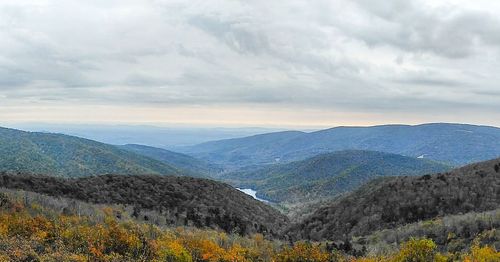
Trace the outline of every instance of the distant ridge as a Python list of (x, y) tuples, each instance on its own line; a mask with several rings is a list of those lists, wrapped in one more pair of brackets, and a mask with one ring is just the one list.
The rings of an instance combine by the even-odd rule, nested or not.
[(126, 144), (128, 145), (118, 146), (119, 148), (160, 161), (165, 164), (175, 167), (183, 171), (183, 173), (190, 175), (198, 176), (202, 175), (206, 176), (215, 175), (223, 170), (222, 168), (216, 165), (212, 164), (206, 162), (192, 157), (184, 154), (178, 153), (164, 149), (149, 146), (133, 144)]
[(299, 132), (283, 132), (266, 134), (243, 138), (210, 142), (186, 148), (182, 151), (195, 157), (230, 167), (238, 168), (246, 166), (301, 160), (323, 153), (345, 150), (364, 150), (379, 151), (413, 157), (420, 157), (456, 166), (485, 160), (500, 157), (500, 128), (495, 127), (460, 124), (434, 123), (413, 126), (407, 125), (387, 125), (368, 127), (337, 127), (309, 133)]
[(153, 159), (109, 145), (86, 139), (61, 134), (32, 132), (27, 132), (14, 129), (0, 128), (0, 171), (26, 172), (68, 177), (78, 177), (110, 173), (121, 174), (147, 174), (180, 175), (184, 174), (179, 169)]

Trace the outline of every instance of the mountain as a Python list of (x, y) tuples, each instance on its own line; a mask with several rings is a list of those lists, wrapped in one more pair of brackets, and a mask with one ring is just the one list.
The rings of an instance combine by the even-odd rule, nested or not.
[(182, 175), (181, 171), (164, 163), (114, 146), (76, 137), (59, 134), (31, 132), (27, 132), (13, 129), (0, 128), (0, 171), (14, 171), (47, 174), (59, 176), (76, 177), (109, 173), (124, 174), (157, 174)]
[(381, 176), (414, 175), (421, 175), (446, 171), (451, 168), (442, 164), (423, 159), (412, 158), (399, 155), (372, 151), (350, 150), (324, 154), (303, 160), (286, 164), (272, 165), (254, 170), (224, 174), (221, 178), (240, 187), (249, 187), (257, 191), (260, 197), (275, 202), (293, 202), (319, 199), (335, 196), (352, 190), (374, 178)]
[(461, 214), (471, 212), (481, 212), (498, 209), (500, 205), (500, 158), (490, 161), (473, 164), (445, 173), (441, 173), (416, 177), (406, 176), (378, 179), (345, 196), (332, 201), (319, 209), (302, 221), (291, 226), (287, 233), (293, 238), (318, 240), (323, 239), (336, 240), (348, 237), (366, 235), (377, 230), (394, 228), (402, 225), (449, 215)]
[(226, 184), (205, 179), (188, 177), (146, 175), (138, 176), (116, 175), (108, 175), (74, 178), (61, 178), (50, 176), (45, 176), (21, 174), (10, 174), (5, 172), (0, 174), (0, 187), (30, 191), (56, 197), (69, 198), (97, 204), (117, 204), (134, 206), (135, 217), (142, 216), (143, 210), (152, 210), (158, 212), (168, 225), (181, 226), (211, 227), (242, 234), (259, 233), (276, 236), (287, 223), (287, 218), (271, 207), (258, 201)]
[(200, 175), (198, 174), (214, 175), (221, 172), (222, 170), (220, 167), (192, 157), (187, 155), (159, 148), (141, 145), (133, 144), (126, 144), (128, 145), (118, 146), (119, 148), (145, 156), (162, 162), (168, 165), (181, 169), (184, 173), (189, 174)]
[(338, 127), (309, 133), (297, 132), (284, 132), (259, 135), (243, 138), (211, 142), (185, 148), (183, 152), (195, 157), (230, 167), (240, 167), (274, 163), (278, 161), (283, 162), (302, 160), (323, 153), (352, 149), (378, 151), (428, 159), (456, 166), (495, 158), (500, 156), (500, 128), (459, 124), (438, 123), (412, 126), (406, 125), (390, 125), (367, 127)]
[(294, 139), (306, 134), (304, 132), (294, 131), (285, 131), (283, 132), (278, 132), (252, 136), (243, 138), (239, 138), (216, 141), (203, 143), (192, 147), (183, 148), (181, 151), (197, 158), (206, 160), (218, 164), (223, 165), (228, 169), (254, 164), (263, 164), (274, 163), (278, 161), (279, 154), (274, 154), (273, 152), (283, 147), (289, 143)]

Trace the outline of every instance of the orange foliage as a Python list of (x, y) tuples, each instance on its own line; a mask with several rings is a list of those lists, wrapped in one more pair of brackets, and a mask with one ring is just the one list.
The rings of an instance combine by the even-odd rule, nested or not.
[(309, 262), (318, 261), (316, 262), (330, 261), (330, 254), (322, 250), (319, 246), (302, 242), (300, 242), (295, 244), (292, 248), (286, 248), (276, 255), (276, 261), (281, 261), (285, 262), (292, 261), (300, 261)]
[[(115, 219), (111, 207), (104, 210), (107, 215), (103, 222), (85, 217), (63, 215), (56, 212), (49, 213), (40, 206), (32, 205), (28, 209), (18, 203), (14, 203), (7, 209), (0, 209), (0, 262), (5, 261), (165, 261), (188, 262), (198, 261), (215, 262), (223, 261), (232, 262), (261, 261), (288, 262), (320, 262), (324, 261), (353, 262), (412, 261), (450, 261), (450, 257), (437, 252), (435, 243), (428, 239), (412, 239), (402, 245), (399, 251), (392, 255), (384, 257), (353, 258), (338, 252), (328, 252), (321, 244), (315, 243), (298, 242), (291, 246), (278, 241), (267, 240), (260, 234), (244, 237), (211, 230), (189, 229), (185, 228), (171, 229), (161, 229), (155, 226), (141, 224), (134, 222), (120, 222)], [(468, 254), (459, 254), (454, 257), (461, 257), (463, 261), (486, 262), (500, 261), (500, 253), (491, 247), (485, 246), (481, 247), (476, 243)]]

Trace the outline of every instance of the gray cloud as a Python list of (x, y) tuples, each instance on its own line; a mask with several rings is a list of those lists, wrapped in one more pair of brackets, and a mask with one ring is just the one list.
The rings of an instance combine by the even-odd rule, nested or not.
[(31, 3), (9, 0), (0, 4), (0, 98), (13, 103), (125, 105), (263, 105), (363, 112), (418, 111), (423, 113), (435, 110), (453, 113), (458, 107), (472, 107), (488, 110), (499, 110), (499, 103), (484, 94), (497, 94), (499, 77), (495, 69), (500, 66), (500, 14), (485, 4), (480, 9), (458, 4), (431, 5), (434, 1), (315, 0), (311, 1), (213, 1), (191, 2), (171, 0), (82, 1), (78, 0), (60, 1), (48, 0)]
[(371, 23), (360, 24), (356, 29), (350, 24), (342, 25), (359, 39), (371, 46), (384, 45), (390, 45), (409, 52), (429, 52), (450, 58), (462, 58), (470, 56), (485, 45), (496, 47), (500, 44), (500, 21), (497, 14), (492, 14), (485, 11), (463, 10), (451, 7), (447, 7), (432, 9), (426, 9), (425, 3), (421, 1), (408, 1), (392, 0), (380, 2), (365, 0), (356, 0), (357, 6), (367, 14), (365, 19)]
[(257, 29), (259, 25), (252, 24), (251, 21), (222, 21), (217, 17), (210, 17), (203, 15), (195, 17), (189, 19), (189, 24), (194, 26), (216, 37), (221, 40), (233, 50), (240, 53), (248, 53), (256, 55), (262, 54), (264, 51), (269, 49), (269, 45), (267, 37), (259, 31)]

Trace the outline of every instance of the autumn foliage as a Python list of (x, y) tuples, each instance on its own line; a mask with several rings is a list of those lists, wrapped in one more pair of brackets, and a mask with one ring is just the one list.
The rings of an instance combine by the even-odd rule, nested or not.
[(269, 240), (258, 234), (248, 237), (225, 233), (221, 231), (186, 228), (162, 228), (149, 224), (139, 223), (132, 220), (122, 221), (116, 219), (114, 210), (109, 207), (102, 209), (106, 217), (100, 221), (85, 216), (67, 215), (34, 204), (26, 205), (20, 201), (7, 200), (4, 195), (0, 204), (0, 261), (178, 261), (182, 262), (203, 261), (215, 262), (220, 261), (299, 261), (303, 262), (314, 261), (342, 261), (349, 262), (392, 261), (396, 262), (411, 261), (470, 261), (487, 262), (500, 261), (500, 253), (491, 247), (475, 244), (467, 254), (440, 254), (433, 241), (428, 239), (412, 239), (402, 244), (396, 253), (375, 257), (354, 258), (335, 250), (330, 250), (322, 243), (298, 242), (291, 244), (276, 240)]

